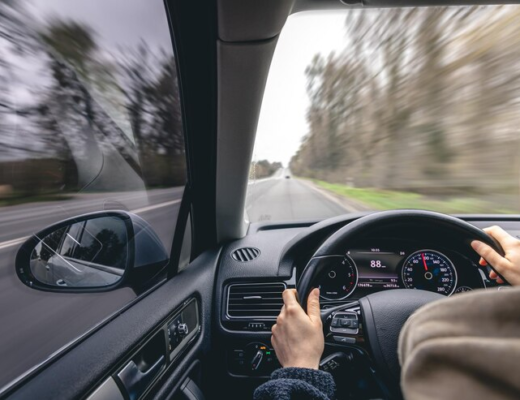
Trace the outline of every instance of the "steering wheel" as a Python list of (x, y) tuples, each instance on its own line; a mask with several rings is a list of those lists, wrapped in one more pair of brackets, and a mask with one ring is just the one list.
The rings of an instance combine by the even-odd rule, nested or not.
[[(369, 345), (365, 348), (375, 364), (378, 374), (392, 392), (399, 392), (400, 367), (397, 354), (398, 339), (402, 327), (411, 314), (427, 303), (444, 298), (445, 296), (427, 291), (410, 289), (393, 289), (372, 294), (355, 301), (322, 311), (322, 315), (325, 337), (333, 337), (336, 344), (351, 347), (356, 344)], [(297, 289), (302, 307), (306, 310), (307, 300), (314, 284), (330, 264), (332, 258), (344, 255), (349, 243), (366, 237), (380, 229), (395, 229), (396, 236), (401, 229), (417, 229), (417, 233), (433, 229), (461, 242), (471, 250), (470, 242), (477, 239), (489, 245), (503, 256), (504, 252), (498, 243), (484, 232), (472, 225), (455, 217), (433, 212), (414, 210), (397, 210), (373, 213), (360, 218), (338, 230), (323, 243), (311, 258), (298, 280)]]

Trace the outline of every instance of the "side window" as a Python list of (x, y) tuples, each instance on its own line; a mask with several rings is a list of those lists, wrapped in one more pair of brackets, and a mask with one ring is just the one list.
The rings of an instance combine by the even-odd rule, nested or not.
[[(0, 387), (7, 385), (135, 299), (134, 291), (125, 288), (103, 293), (56, 293), (31, 290), (17, 279), (14, 264), (18, 248), (31, 235), (61, 220), (97, 211), (122, 210), (136, 214), (149, 224), (169, 254), (172, 245), (177, 217), (186, 181), (185, 143), (176, 62), (163, 1), (69, 0), (10, 0), (0, 2), (0, 298)], [(121, 223), (109, 229), (91, 220), (57, 230), (42, 240), (31, 256), (32, 264), (51, 266), (41, 269), (41, 278), (57, 285), (82, 285), (86, 268), (97, 267), (95, 278), (107, 284), (119, 279), (126, 261), (126, 232)]]

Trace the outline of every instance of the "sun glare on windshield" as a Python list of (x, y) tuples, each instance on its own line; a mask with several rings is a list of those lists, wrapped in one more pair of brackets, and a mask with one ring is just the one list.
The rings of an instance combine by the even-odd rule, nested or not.
[(428, 209), (448, 213), (519, 213), (520, 123), (520, 8), (515, 6), (413, 8), (296, 14), (289, 19), (281, 35), (273, 60), (263, 102), (251, 170), (246, 213), (251, 221), (319, 219), (350, 212), (406, 208)]

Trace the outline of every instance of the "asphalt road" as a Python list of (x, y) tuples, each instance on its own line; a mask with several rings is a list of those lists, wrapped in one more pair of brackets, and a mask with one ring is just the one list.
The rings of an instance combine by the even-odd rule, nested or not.
[(317, 188), (307, 181), (293, 178), (288, 169), (280, 171), (271, 178), (260, 180), (250, 183), (246, 210), (248, 217), (251, 222), (307, 220), (316, 220), (328, 218), (354, 211), (351, 207), (347, 208), (327, 193)]
[(18, 206), (0, 208), (0, 385), (0, 389), (32, 367), (42, 362), (52, 354), (115, 312), (136, 297), (130, 289), (121, 289), (111, 292), (91, 294), (78, 294), (50, 293), (33, 290), (22, 284), (15, 275), (14, 262), (17, 250), (26, 237), (53, 223), (66, 218), (105, 209), (124, 209), (138, 214), (150, 224), (159, 236), (169, 251), (173, 235), (174, 227), (182, 195), (182, 187), (148, 192), (104, 193), (81, 194), (68, 201), (40, 203), (31, 203)]
[[(136, 213), (148, 221), (169, 250), (173, 236), (174, 226), (182, 195), (182, 188), (149, 191), (147, 192), (104, 193), (80, 194), (70, 200), (57, 202), (36, 203), (0, 208), (0, 393), (2, 387), (44, 360), (134, 299), (136, 295), (129, 289), (120, 289), (112, 292), (92, 294), (62, 294), (42, 292), (30, 289), (21, 283), (15, 274), (14, 261), (19, 246), (29, 236), (57, 221), (82, 214), (107, 209), (123, 209)], [(324, 192), (304, 181), (292, 178), (288, 170), (280, 170), (273, 177), (257, 181), (249, 185), (247, 213), (251, 221), (311, 220), (326, 218), (352, 211)]]

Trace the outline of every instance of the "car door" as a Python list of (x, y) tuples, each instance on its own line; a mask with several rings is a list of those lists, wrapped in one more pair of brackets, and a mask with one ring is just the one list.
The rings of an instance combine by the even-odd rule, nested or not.
[[(0, 308), (1, 352), (0, 396), (18, 399), (127, 399), (187, 397), (203, 398), (201, 387), (205, 359), (210, 347), (213, 284), (219, 252), (215, 246), (214, 197), (214, 140), (212, 82), (214, 70), (209, 7), (168, 2), (55, 0), (44, 3), (28, 0), (0, 4), (1, 49), (4, 61), (0, 67), (0, 129), (3, 133), (0, 148), (0, 247), (4, 289)], [(117, 236), (116, 222), (126, 234)]]

